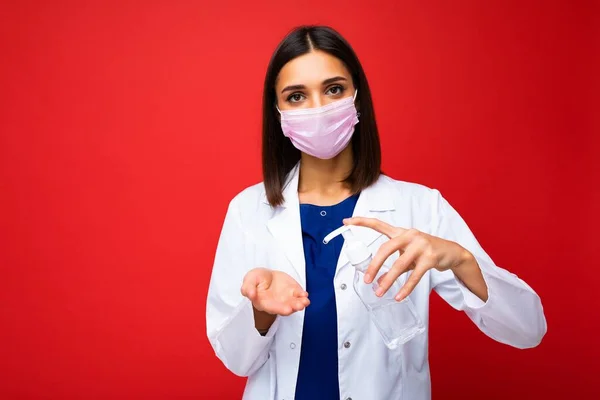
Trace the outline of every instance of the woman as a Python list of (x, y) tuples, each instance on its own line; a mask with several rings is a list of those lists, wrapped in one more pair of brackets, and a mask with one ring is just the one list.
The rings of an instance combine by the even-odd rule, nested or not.
[(404, 399), (430, 399), (430, 380), (427, 355), (428, 340), (426, 331), (395, 349), (388, 349), (352, 286), (355, 271), (342, 250), (343, 240), (340, 236), (325, 246), (323, 237), (345, 223), (375, 254), (364, 278), (369, 284), (384, 264), (390, 271), (379, 280), (378, 296), (383, 295), (397, 279), (403, 286), (395, 297), (399, 301), (409, 296), (425, 326), (428, 322), (430, 290), (434, 290), (453, 307), (464, 312), (488, 337), (521, 349), (537, 346), (547, 330), (540, 298), (525, 282), (494, 264), (457, 213), (437, 190), (387, 177), (380, 172), (380, 146), (368, 82), (352, 47), (335, 31), (326, 27), (300, 27), (289, 34), (276, 49), (266, 73), (263, 100), (263, 183), (247, 188), (230, 202), (217, 250), (207, 300), (207, 333), (214, 350), (225, 366), (237, 375), (249, 377), (243, 399), (338, 399), (371, 400)]

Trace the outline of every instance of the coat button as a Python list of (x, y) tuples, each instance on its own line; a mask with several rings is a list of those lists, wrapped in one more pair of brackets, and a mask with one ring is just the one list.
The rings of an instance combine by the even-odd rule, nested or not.
[(291, 349), (295, 349), (296, 348), (296, 344), (292, 342), (291, 344), (290, 342), (290, 347)]
[(340, 286), (342, 290), (346, 290), (347, 286), (347, 285), (343, 283), (344, 284), (340, 284), (342, 285)]
[(351, 345), (352, 344), (348, 341), (347, 340), (344, 344), (345, 349), (346, 348), (349, 348)]
[(327, 212), (323, 210), (323, 211), (320, 212), (320, 215), (324, 217), (325, 216), (327, 215)]

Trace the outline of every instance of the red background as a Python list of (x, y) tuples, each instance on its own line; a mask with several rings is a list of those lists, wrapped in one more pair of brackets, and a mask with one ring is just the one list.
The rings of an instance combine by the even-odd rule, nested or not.
[(243, 1), (164, 1), (132, 2), (5, 1), (0, 8), (0, 398), (104, 399), (240, 398), (244, 382), (227, 371), (216, 358), (205, 337), (205, 299), (215, 247), (228, 202), (241, 189), (260, 180), (259, 143), (261, 85), (269, 57), (284, 33), (301, 22), (332, 24), (354, 45), (370, 80), (382, 139), (385, 172), (394, 177), (435, 187), (458, 209), (496, 263), (520, 275), (542, 296), (550, 331), (539, 348), (522, 352), (486, 339), (466, 318), (432, 295), (431, 358), (434, 399), (469, 399), (592, 398), (598, 391), (598, 264), (596, 252), (599, 194), (598, 38), (598, 2), (573, 1), (412, 1), (274, 2), (260, 5)]

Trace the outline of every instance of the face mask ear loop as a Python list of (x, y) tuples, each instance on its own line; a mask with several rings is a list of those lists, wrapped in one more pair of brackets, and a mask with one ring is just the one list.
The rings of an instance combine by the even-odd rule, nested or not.
[[(353, 99), (355, 101), (356, 101), (356, 97), (357, 97), (358, 90), (356, 88), (355, 93)], [(360, 117), (360, 113), (361, 112), (357, 111), (357, 118)]]

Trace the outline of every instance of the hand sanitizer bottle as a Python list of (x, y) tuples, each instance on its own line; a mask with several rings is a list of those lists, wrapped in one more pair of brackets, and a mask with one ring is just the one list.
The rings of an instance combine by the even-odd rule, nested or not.
[(368, 311), (373, 322), (380, 333), (387, 347), (393, 349), (407, 342), (419, 334), (424, 332), (425, 328), (411, 300), (407, 297), (399, 302), (394, 299), (401, 287), (397, 280), (388, 291), (381, 297), (376, 296), (375, 292), (378, 286), (376, 281), (388, 271), (382, 267), (372, 284), (365, 284), (364, 275), (372, 259), (372, 253), (365, 244), (355, 238), (349, 226), (344, 226), (337, 229), (326, 236), (323, 242), (326, 244), (341, 233), (345, 240), (343, 248), (350, 262), (355, 267), (355, 273), (353, 286), (356, 293)]

